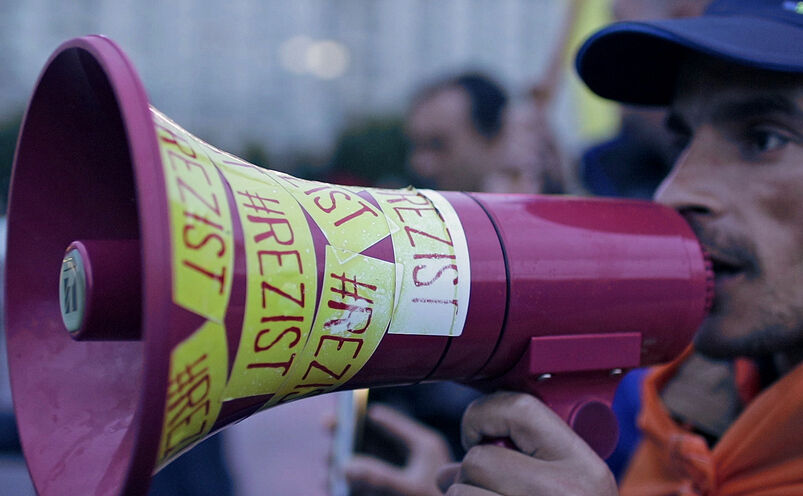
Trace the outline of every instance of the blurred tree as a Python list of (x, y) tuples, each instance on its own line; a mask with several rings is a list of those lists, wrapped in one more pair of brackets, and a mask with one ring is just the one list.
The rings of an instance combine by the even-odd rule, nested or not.
[(406, 155), (407, 149), (402, 118), (372, 118), (354, 124), (346, 128), (339, 137), (333, 154), (323, 180), (335, 183), (365, 186), (402, 187), (414, 181), (406, 169)]
[(235, 154), (248, 162), (261, 167), (271, 169), (271, 162), (269, 153), (262, 144), (254, 142), (247, 142), (244, 147), (241, 155), (239, 154)]
[(16, 144), (22, 119), (22, 113), (16, 113), (0, 122), (0, 215), (5, 215), (6, 213), (11, 172)]

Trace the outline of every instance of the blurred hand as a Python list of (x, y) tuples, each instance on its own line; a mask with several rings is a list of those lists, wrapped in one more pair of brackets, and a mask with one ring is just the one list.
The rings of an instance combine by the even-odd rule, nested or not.
[(561, 158), (557, 141), (549, 125), (548, 119), (543, 110), (533, 100), (515, 104), (506, 111), (505, 124), (499, 144), (498, 156), (492, 167), (487, 170), (483, 178), (482, 192), (535, 194), (555, 191), (545, 191), (546, 188), (556, 186), (547, 184), (549, 178), (555, 182), (562, 178)]
[(486, 171), (483, 178), (482, 191), (500, 193), (538, 193), (541, 188), (539, 171), (538, 154), (539, 136), (534, 128), (534, 117), (531, 107), (519, 104), (512, 106), (506, 110), (504, 117), (504, 126), (497, 144), (497, 154), (493, 166)]
[(390, 408), (377, 405), (370, 407), (367, 414), (370, 422), (385, 430), (405, 445), (409, 453), (405, 466), (400, 467), (371, 456), (357, 455), (345, 466), (345, 475), (350, 484), (380, 490), (390, 491), (401, 496), (439, 496), (443, 495), (436, 485), (436, 477), (440, 468), (452, 461), (447, 443), (439, 433), (421, 424), (404, 414)]
[[(471, 404), (465, 414), (462, 423), (462, 442), (468, 451), (462, 463), (443, 469), (438, 477), (438, 483), (447, 496), (489, 496), (493, 495), (516, 496), (521, 495), (544, 496), (612, 496), (618, 494), (614, 477), (605, 464), (569, 427), (563, 420), (542, 403), (530, 395), (504, 392), (483, 397)], [(509, 438), (518, 450), (480, 443), (489, 438)]]

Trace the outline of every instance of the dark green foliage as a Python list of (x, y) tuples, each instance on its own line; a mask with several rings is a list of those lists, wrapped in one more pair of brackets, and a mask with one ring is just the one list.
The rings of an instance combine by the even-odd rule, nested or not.
[(13, 158), (22, 118), (22, 114), (15, 114), (0, 122), (0, 214), (5, 215), (7, 207), (8, 195)]
[(410, 181), (406, 168), (406, 142), (401, 119), (392, 118), (390, 119), (370, 119), (348, 127), (340, 136), (330, 163), (329, 174), (335, 179), (339, 177), (352, 177), (366, 185), (375, 185), (391, 187), (404, 186)]

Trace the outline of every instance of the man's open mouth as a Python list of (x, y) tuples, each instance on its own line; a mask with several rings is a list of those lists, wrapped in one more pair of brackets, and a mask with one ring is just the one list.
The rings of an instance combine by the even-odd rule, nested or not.
[(731, 263), (714, 259), (713, 260), (713, 269), (717, 277), (723, 275), (725, 276), (734, 275), (743, 271), (742, 267), (738, 265)]
[(716, 280), (735, 277), (745, 272), (746, 268), (746, 264), (740, 260), (726, 256), (716, 251), (709, 251), (712, 263), (712, 267)]

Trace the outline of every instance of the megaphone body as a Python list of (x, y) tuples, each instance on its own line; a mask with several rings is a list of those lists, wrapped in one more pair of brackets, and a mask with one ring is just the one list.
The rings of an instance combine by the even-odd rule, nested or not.
[(152, 107), (131, 64), (119, 48), (107, 38), (92, 36), (68, 41), (56, 50), (43, 70), (25, 116), (15, 160), (10, 198), (6, 288), (8, 349), (15, 408), (25, 456), (38, 492), (43, 495), (143, 494), (151, 475), (189, 447), (225, 426), (265, 408), (335, 390), (445, 380), (528, 391), (541, 397), (601, 453), (609, 452), (616, 440), (615, 421), (608, 407), (620, 373), (628, 368), (668, 360), (681, 351), (703, 318), (711, 299), (711, 271), (691, 230), (675, 211), (647, 202), (347, 187), (300, 179), (254, 166), (195, 138)]

